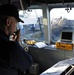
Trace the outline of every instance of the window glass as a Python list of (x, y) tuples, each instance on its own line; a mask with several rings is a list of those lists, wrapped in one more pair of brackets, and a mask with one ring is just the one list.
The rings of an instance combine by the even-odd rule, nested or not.
[(52, 9), (50, 12), (50, 20), (51, 24), (50, 22), (51, 26), (51, 34), (52, 32), (51, 36), (51, 40), (54, 42), (58, 41), (60, 38), (61, 32), (64, 31), (69, 31), (67, 32), (71, 31), (74, 32), (74, 15), (73, 17), (74, 13), (74, 8), (70, 9), (64, 8), (54, 8), (56, 9)]
[(21, 10), (20, 9), (19, 14), (20, 18), (24, 21), (24, 23), (20, 23), (19, 21), (17, 28), (17, 29), (20, 28), (21, 30), (21, 38), (24, 39), (31, 40), (40, 41), (44, 41), (44, 31), (43, 18), (42, 9), (30, 9), (26, 10), (23, 11)]

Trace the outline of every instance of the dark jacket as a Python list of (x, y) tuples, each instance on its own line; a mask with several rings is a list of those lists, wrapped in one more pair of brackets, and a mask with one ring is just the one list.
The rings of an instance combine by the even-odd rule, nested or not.
[[(10, 73), (13, 70), (17, 71), (17, 70), (24, 71), (28, 70), (32, 63), (32, 59), (31, 56), (28, 53), (24, 51), (24, 49), (20, 45), (18, 42), (12, 41), (9, 40), (9, 36), (6, 35), (2, 30), (0, 30), (0, 72), (2, 72), (1, 70), (4, 69), (7, 72), (6, 70), (8, 70), (9, 73), (9, 70), (11, 70)], [(14, 74), (7, 74), (7, 75), (14, 75)], [(0, 75), (2, 75), (1, 73)], [(15, 73), (17, 75), (17, 74)], [(4, 73), (4, 72), (3, 72)], [(4, 74), (3, 74), (4, 75)], [(5, 74), (6, 75), (6, 74)]]

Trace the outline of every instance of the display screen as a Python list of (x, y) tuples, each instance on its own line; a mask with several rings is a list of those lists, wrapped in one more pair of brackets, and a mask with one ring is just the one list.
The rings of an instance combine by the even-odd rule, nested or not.
[(72, 41), (72, 32), (62, 32), (61, 36), (61, 40), (70, 41)]

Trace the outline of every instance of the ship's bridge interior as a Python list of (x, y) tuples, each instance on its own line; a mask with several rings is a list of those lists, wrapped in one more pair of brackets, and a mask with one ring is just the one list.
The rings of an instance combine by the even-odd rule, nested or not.
[[(74, 23), (73, 24), (73, 20), (70, 20), (60, 17), (60, 19), (55, 19), (54, 23), (57, 20), (56, 24), (52, 23), (50, 22), (51, 13), (50, 13), (53, 8), (65, 8), (65, 11), (68, 13), (70, 13), (72, 9), (74, 6), (74, 0), (0, 0), (0, 5), (7, 4), (9, 3), (15, 5), (19, 10), (20, 12), (20, 10), (25, 11), (27, 10), (30, 11), (29, 9), (41, 9), (43, 14), (42, 17), (42, 21), (40, 24), (40, 18), (38, 18), (38, 23), (40, 26), (39, 25), (40, 31), (36, 29), (33, 29), (34, 26), (35, 28), (36, 23), (35, 25), (31, 25), (32, 27), (27, 29), (27, 27), (30, 27), (26, 25), (23, 25), (23, 27), (26, 27), (22, 30), (21, 34), (22, 32), (22, 35), (26, 36), (23, 31), (25, 28), (25, 31), (30, 29), (30, 31), (28, 32), (32, 33), (30, 32), (35, 32), (39, 31), (39, 33), (36, 33), (36, 35), (32, 34), (33, 35), (27, 35), (29, 36), (25, 37), (31, 39), (28, 37), (34, 35), (35, 36), (34, 39), (31, 38), (34, 43), (39, 42), (39, 46), (38, 43), (36, 45), (32, 44), (32, 45), (29, 43), (25, 45), (25, 42), (24, 44), (21, 42), (22, 45), (27, 52), (28, 50), (28, 52), (32, 57), (34, 61), (35, 64), (36, 62), (39, 66), (38, 70), (37, 67), (35, 70), (31, 68), (30, 71), (30, 73), (34, 74), (33, 75), (37, 73), (42, 75), (43, 75), (45, 74), (40, 74), (52, 66), (60, 61), (67, 59), (73, 58), (74, 57), (74, 53), (73, 49), (74, 43), (69, 44), (69, 45), (67, 44), (63, 45), (65, 44), (56, 43), (58, 38), (56, 38), (57, 34), (59, 34), (60, 31), (62, 31), (61, 28), (65, 30), (66, 29), (68, 29), (67, 32), (69, 31), (69, 27), (71, 32), (74, 27), (72, 27)], [(35, 37), (36, 39), (38, 36), (38, 39), (40, 35), (37, 35), (38, 34), (43, 34), (43, 33), (45, 34), (41, 36), (44, 36), (43, 40), (39, 39), (41, 40), (36, 41)], [(60, 14), (56, 14), (60, 11), (62, 10), (57, 10), (57, 13), (55, 12), (51, 15), (58, 15)], [(44, 47), (42, 47), (40, 48), (41, 43), (43, 45), (48, 45)], [(55, 47), (55, 43), (56, 45), (60, 44), (59, 47), (58, 45), (56, 49)], [(24, 41), (27, 40), (21, 37), (21, 41), (23, 39)], [(73, 37), (69, 39), (72, 39), (73, 42), (74, 38), (73, 40), (74, 37), (73, 36), (70, 37)], [(42, 28), (41, 30), (41, 25), (43, 25)], [(55, 26), (51, 26), (51, 24), (52, 24)], [(55, 36), (54, 34), (57, 32), (57, 33)], [(62, 11), (61, 14), (63, 15)], [(53, 34), (50, 33), (54, 32), (53, 33)], [(66, 49), (66, 50), (63, 49), (67, 48)], [(73, 61), (72, 65), (74, 63)], [(74, 16), (73, 14), (72, 17)], [(65, 47), (63, 48), (60, 47)], [(59, 28), (58, 26), (59, 24)], [(47, 75), (46, 73), (45, 75)], [(63, 75), (62, 73), (61, 75)], [(40, 11), (39, 12), (40, 14)], [(37, 14), (36, 15), (37, 17)], [(61, 24), (63, 25), (60, 25)], [(60, 49), (57, 49), (58, 48)]]

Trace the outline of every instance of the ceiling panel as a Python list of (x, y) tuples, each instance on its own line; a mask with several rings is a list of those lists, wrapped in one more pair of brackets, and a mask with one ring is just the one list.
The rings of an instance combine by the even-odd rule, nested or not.
[(74, 0), (33, 0), (34, 2), (45, 3), (51, 4), (56, 3), (63, 3), (64, 2), (65, 3), (74, 2)]
[[(48, 4), (52, 4), (65, 3), (70, 3), (68, 2), (72, 3), (73, 2), (74, 4), (74, 0), (21, 0), (23, 4), (24, 8), (27, 6), (32, 5), (36, 5), (40, 3), (42, 3), (45, 4), (43, 3)], [(10, 2), (16, 6), (16, 7), (21, 8), (20, 1), (20, 0), (0, 0), (0, 5), (9, 3)]]

